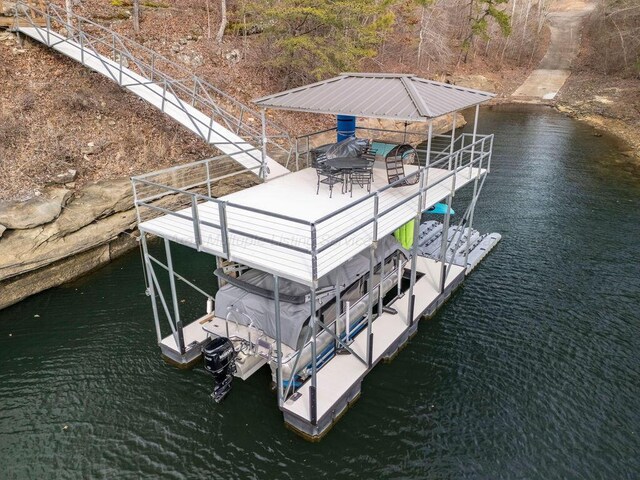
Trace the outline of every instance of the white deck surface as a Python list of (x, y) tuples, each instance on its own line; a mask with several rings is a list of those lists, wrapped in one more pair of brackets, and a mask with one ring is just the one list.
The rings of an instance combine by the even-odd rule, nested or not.
[[(308, 168), (226, 196), (219, 200), (227, 202), (227, 226), (230, 231), (229, 242), (230, 259), (307, 284), (312, 281), (312, 255), (252, 238), (248, 235), (271, 239), (284, 244), (311, 249), (311, 226), (273, 217), (270, 213), (279, 214), (309, 222), (316, 222), (324, 216), (329, 215), (367, 195), (366, 189), (354, 186), (353, 197), (341, 193), (340, 185), (336, 186), (330, 199), (327, 185), (320, 185), (320, 194), (316, 194), (317, 175), (314, 169)], [(318, 279), (369, 246), (373, 236), (373, 224), (363, 225), (374, 217), (374, 199), (371, 197), (322, 222), (317, 223), (317, 246), (320, 248), (358, 226), (364, 226), (340, 242), (318, 254)], [(140, 224), (140, 229), (181, 244), (196, 248), (193, 220), (171, 215), (164, 215)], [(219, 226), (219, 206), (217, 202), (206, 201), (198, 205), (202, 243), (201, 250), (223, 257), (220, 229), (202, 224), (203, 221)], [(378, 238), (382, 238), (413, 218), (418, 210), (418, 202), (416, 198), (378, 217)], [(423, 209), (442, 200), (451, 192), (453, 177), (437, 183), (450, 172), (443, 169), (430, 168), (428, 176), (428, 189)], [(412, 195), (418, 190), (418, 185), (387, 189), (379, 194), (379, 210), (381, 214), (395, 204)], [(455, 190), (460, 189), (486, 170), (464, 168), (455, 175)], [(372, 191), (387, 186), (386, 171), (375, 167)], [(243, 206), (261, 209), (265, 214), (244, 210)], [(177, 212), (191, 218), (190, 207)], [(408, 173), (417, 167), (407, 166)]]
[[(362, 379), (368, 368), (352, 355), (336, 355), (317, 373), (317, 418), (319, 419), (329, 411), (343, 395)], [(373, 360), (374, 365), (387, 350), (408, 328), (409, 295), (405, 294), (391, 306), (399, 312), (396, 314), (384, 313), (372, 323), (373, 340)], [(414, 320), (419, 320), (419, 316), (439, 295), (438, 286), (440, 273), (441, 263), (424, 257), (418, 257), (417, 270), (425, 275), (416, 282), (414, 289), (415, 297)], [(282, 408), (308, 421), (311, 419), (309, 389), (311, 382), (309, 378), (299, 390), (301, 396), (295, 400), (289, 399)], [(366, 332), (358, 335), (350, 346), (361, 358), (366, 358), (367, 338)], [(448, 286), (463, 271), (463, 267), (452, 265), (446, 280)]]
[[(189, 346), (194, 342), (200, 343), (206, 339), (208, 333), (202, 328), (209, 324), (214, 319), (213, 314), (201, 318), (183, 327), (183, 333), (185, 348), (189, 351)], [(162, 339), (160, 343), (176, 352), (180, 352), (173, 334), (170, 335)]]
[[(45, 28), (31, 27), (18, 27), (20, 32), (38, 41), (48, 45), (55, 50), (77, 61), (114, 81), (163, 112), (225, 154), (232, 155), (243, 150), (251, 150), (232, 157), (247, 169), (261, 166), (261, 151), (240, 137), (189, 104), (182, 101), (169, 91), (163, 91), (163, 86), (153, 82), (116, 62), (109, 58), (86, 49), (83, 54), (79, 44)], [(290, 171), (270, 158), (266, 158), (269, 171), (267, 178), (274, 178)], [(253, 170), (257, 175), (259, 170)]]

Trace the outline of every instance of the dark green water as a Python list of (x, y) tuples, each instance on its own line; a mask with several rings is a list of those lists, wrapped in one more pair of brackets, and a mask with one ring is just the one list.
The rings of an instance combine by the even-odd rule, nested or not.
[[(211, 380), (202, 370), (180, 371), (165, 365), (159, 355), (137, 252), (80, 281), (45, 292), (0, 313), (0, 478), (319, 478), (640, 478), (640, 178), (632, 169), (609, 165), (623, 161), (611, 139), (594, 137), (590, 128), (550, 111), (488, 110), (481, 116), (481, 131), (496, 133), (493, 169), (484, 189), (475, 223), (481, 230), (502, 232), (503, 241), (431, 321), (421, 324), (418, 334), (391, 364), (378, 366), (364, 381), (362, 397), (320, 444), (308, 444), (284, 428), (266, 372), (236, 383), (229, 400), (218, 406), (210, 400)], [(180, 270), (203, 282), (212, 278), (206, 259), (180, 250)]]

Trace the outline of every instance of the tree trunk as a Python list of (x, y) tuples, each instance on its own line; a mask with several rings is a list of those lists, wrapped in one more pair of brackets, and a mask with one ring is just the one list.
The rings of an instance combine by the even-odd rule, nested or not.
[(205, 4), (207, 17), (207, 35), (206, 37), (209, 41), (211, 38), (211, 26), (210, 5), (210, 1), (206, 0)]
[(226, 3), (226, 0), (221, 0), (221, 20), (219, 29), (215, 39), (218, 44), (221, 44), (223, 39), (224, 33), (228, 23)]
[(421, 22), (419, 36), (419, 40), (417, 56), (417, 64), (418, 70), (421, 66), (422, 50), (424, 41), (425, 31), (425, 25), (426, 7), (424, 6), (422, 7)]
[(139, 32), (140, 28), (139, 21), (140, 23), (140, 15), (139, 0), (133, 0), (133, 22), (134, 30), (137, 34)]
[(67, 19), (67, 25), (68, 35), (71, 36), (73, 35), (72, 20), (72, 14), (73, 16), (72, 7), (72, 0), (65, 0), (65, 7)]

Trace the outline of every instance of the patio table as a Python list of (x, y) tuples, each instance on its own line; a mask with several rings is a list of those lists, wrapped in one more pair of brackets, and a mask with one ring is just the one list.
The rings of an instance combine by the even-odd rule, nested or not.
[(365, 168), (369, 166), (372, 160), (362, 157), (354, 156), (352, 157), (339, 157), (325, 160), (324, 165), (329, 167), (335, 170), (348, 170)]

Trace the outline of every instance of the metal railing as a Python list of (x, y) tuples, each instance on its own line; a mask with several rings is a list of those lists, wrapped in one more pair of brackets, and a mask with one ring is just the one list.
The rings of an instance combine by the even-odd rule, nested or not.
[[(313, 282), (355, 254), (415, 217), (417, 211), (428, 207), (445, 196), (455, 192), (457, 175), (468, 171), (469, 180), (475, 167), (479, 176), (481, 169), (490, 170), (493, 135), (486, 135), (464, 145), (461, 149), (440, 159), (437, 164), (445, 166), (447, 173), (442, 176), (442, 169), (434, 165), (418, 167), (405, 177), (374, 191), (315, 221), (309, 221), (211, 197), (211, 184), (227, 175), (235, 175), (244, 171), (210, 176), (212, 161), (218, 164), (227, 157), (218, 157), (132, 178), (136, 206), (140, 222), (146, 209), (187, 221), (192, 229), (189, 241), (196, 249), (243, 262), (243, 248), (248, 242), (269, 247), (273, 262), (287, 265), (290, 270), (298, 270), (297, 279), (304, 277)], [(192, 207), (177, 212), (152, 203), (167, 195), (181, 196)], [(390, 192), (402, 184), (403, 197), (399, 199)], [(351, 242), (356, 247), (340, 249), (341, 242)], [(163, 174), (174, 181), (173, 187), (169, 181), (159, 179)], [(411, 178), (420, 180), (413, 185), (404, 185)], [(194, 180), (195, 171), (200, 179)], [(429, 200), (432, 192), (434, 201)]]
[[(381, 137), (377, 141), (412, 145), (416, 150), (420, 164), (425, 166), (427, 155), (429, 155), (431, 165), (448, 156), (453, 152), (463, 149), (467, 138), (472, 138), (473, 134), (460, 134), (452, 140), (452, 134), (432, 134), (430, 152), (427, 151), (428, 138), (426, 133), (366, 127), (356, 127), (356, 136), (371, 138)], [(321, 146), (327, 134), (331, 132), (337, 132), (337, 127), (334, 127), (299, 136), (294, 139), (294, 144), (296, 164), (296, 170), (300, 169), (300, 164), (304, 168), (312, 165), (313, 150)], [(476, 135), (477, 139), (481, 135)]]
[[(16, 6), (16, 20), (19, 12), (22, 26), (25, 22), (38, 29), (37, 34), (40, 41), (50, 47), (65, 43), (73, 42), (80, 48), (82, 64), (87, 65), (87, 60), (97, 60), (108, 73), (111, 79), (123, 87), (140, 86), (145, 88), (147, 92), (162, 96), (162, 112), (170, 105), (178, 109), (188, 117), (194, 132), (211, 145), (238, 144), (233, 138), (226, 138), (224, 133), (213, 129), (213, 121), (218, 122), (231, 132), (255, 147), (244, 152), (256, 159), (257, 164), (263, 163), (260, 149), (262, 142), (261, 113), (255, 110), (190, 72), (183, 66), (140, 44), (88, 19), (75, 14), (68, 16), (63, 8), (50, 4), (43, 8), (18, 0)], [(292, 152), (292, 141), (284, 129), (273, 122), (265, 120), (266, 154), (283, 159), (288, 163)], [(222, 137), (222, 141), (212, 141), (211, 133)], [(204, 116), (193, 115), (193, 109), (199, 110)], [(42, 17), (46, 20), (46, 27), (41, 29)], [(250, 122), (258, 122), (256, 127)]]

